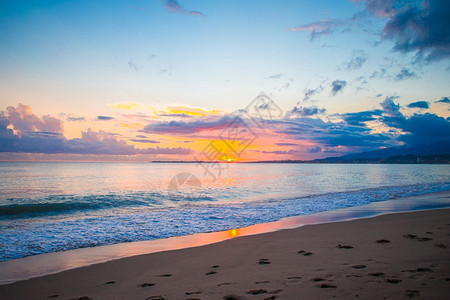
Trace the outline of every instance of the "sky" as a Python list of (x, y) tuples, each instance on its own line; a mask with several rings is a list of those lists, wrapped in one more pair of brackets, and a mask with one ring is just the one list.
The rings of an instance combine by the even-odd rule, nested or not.
[(4, 1), (0, 1), (0, 160), (99, 161), (203, 160), (240, 161), (297, 159), (302, 160), (330, 157), (391, 147), (425, 145), (448, 140), (450, 136), (450, 4), (447, 0), (419, 1), (389, 0), (296, 1), (240, 0), (218, 1), (196, 0), (88, 1)]

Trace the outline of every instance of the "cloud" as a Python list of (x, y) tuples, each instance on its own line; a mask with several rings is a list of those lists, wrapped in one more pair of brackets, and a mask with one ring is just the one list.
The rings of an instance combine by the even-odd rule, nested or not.
[(100, 121), (112, 120), (116, 118), (108, 116), (97, 116), (97, 117), (96, 119)]
[(322, 19), (322, 20), (315, 22), (313, 22), (295, 27), (291, 27), (290, 29), (291, 31), (310, 32), (310, 37), (311, 41), (315, 39), (317, 36), (326, 35), (332, 33), (332, 28), (341, 26), (345, 24), (345, 22), (340, 20), (330, 19)]
[(411, 52), (415, 54), (417, 58), (424, 58), (427, 62), (450, 58), (450, 2), (446, 0), (419, 1), (381, 0), (366, 0), (365, 3), (366, 12), (381, 18), (388, 18), (383, 30), (383, 37), (394, 42), (393, 50), (405, 53)]
[[(66, 139), (63, 134), (63, 125), (61, 121), (50, 116), (45, 116), (41, 118), (31, 113), (31, 107), (27, 105), (19, 104), (17, 108), (11, 106), (7, 107), (7, 111), (0, 113), (0, 152), (31, 153), (56, 154), (62, 153), (69, 154), (123, 155), (152, 154), (188, 154), (192, 150), (185, 148), (159, 148), (161, 147), (142, 149), (138, 149), (122, 140), (117, 139), (116, 134), (107, 132), (101, 130), (97, 132), (89, 128), (87, 131), (82, 132), (82, 138)], [(11, 125), (13, 129), (9, 128)]]
[(301, 151), (292, 149), (291, 149), (287, 151), (282, 150), (268, 151), (262, 151), (262, 153), (268, 154), (285, 155), (290, 155), (301, 154)]
[(343, 152), (349, 152), (363, 150), (368, 150), (377, 149), (382, 146), (385, 146), (393, 142), (390, 136), (379, 133), (373, 133), (370, 128), (350, 125), (345, 122), (339, 122), (325, 121), (319, 118), (301, 117), (296, 119), (279, 121), (278, 126), (277, 133), (286, 135), (292, 139), (313, 142), (322, 148), (337, 147), (342, 147)]
[(371, 79), (380, 78), (384, 78), (388, 76), (387, 74), (387, 70), (385, 68), (381, 68), (378, 72), (378, 70), (373, 72), (370, 76), (369, 78)]
[(348, 83), (344, 80), (334, 80), (331, 85), (332, 89), (332, 94), (335, 95), (340, 92), (342, 92), (344, 88), (347, 84)]
[(444, 118), (431, 113), (419, 114), (415, 114), (409, 118), (403, 115), (400, 111), (400, 105), (393, 102), (393, 99), (388, 97), (381, 105), (386, 115), (379, 119), (386, 125), (390, 127), (395, 128), (401, 131), (401, 133), (398, 137), (398, 141), (402, 141), (410, 145), (414, 145), (429, 144), (450, 139), (450, 121)]
[(146, 125), (142, 131), (146, 133), (167, 134), (179, 135), (186, 134), (191, 134), (198, 133), (204, 131), (209, 131), (223, 129), (233, 122), (232, 116), (224, 116), (219, 118), (215, 117), (188, 122), (182, 121), (165, 121), (157, 122)]
[(367, 60), (368, 59), (368, 55), (362, 50), (357, 50), (353, 51), (352, 57), (350, 61), (346, 63), (344, 63), (344, 66), (346, 70), (356, 70), (361, 68)]
[(278, 79), (282, 77), (282, 74), (280, 73), (276, 74), (275, 74), (268, 77), (268, 78), (273, 79)]
[(309, 148), (306, 150), (310, 153), (318, 153), (322, 151), (322, 148), (318, 146), (317, 147)]
[(418, 102), (413, 102), (407, 105), (408, 108), (414, 108), (429, 109), (429, 103), (426, 101), (416, 101)]
[(382, 111), (378, 109), (377, 110), (365, 111), (358, 112), (352, 113), (348, 113), (342, 114), (340, 115), (347, 124), (354, 126), (362, 126), (362, 127), (366, 126), (365, 122), (372, 121), (376, 120), (376, 116), (380, 116), (382, 113)]
[(292, 143), (274, 143), (278, 146), (298, 146), (298, 144)]
[(305, 102), (310, 100), (312, 96), (317, 95), (321, 92), (323, 91), (323, 86), (320, 86), (315, 89), (309, 89), (309, 88), (304, 90), (303, 92), (304, 94), (303, 101), (305, 101)]
[(394, 103), (394, 99), (400, 98), (397, 96), (387, 96), (383, 102), (381, 103), (380, 104), (383, 110), (388, 116), (395, 117), (401, 115), (400, 110), (400, 105)]
[(164, 2), (163, 0), (164, 6), (165, 8), (172, 13), (179, 13), (187, 15), (196, 16), (204, 16), (206, 15), (201, 12), (197, 11), (192, 11), (188, 10), (180, 5), (177, 1), (173, 0), (165, 0)]
[(408, 79), (412, 78), (416, 78), (418, 76), (413, 72), (412, 72), (405, 68), (404, 68), (396, 75), (395, 80), (399, 81)]
[(448, 103), (446, 104), (450, 103), (450, 101), (449, 97), (444, 97), (441, 99), (434, 102), (439, 103)]
[(141, 143), (160, 143), (159, 141), (147, 139), (130, 139), (130, 141)]
[(12, 106), (8, 106), (6, 109), (8, 115), (8, 119), (10, 123), (14, 128), (15, 131), (20, 135), (24, 134), (28, 132), (39, 131), (43, 131), (55, 133), (63, 133), (63, 125), (62, 121), (53, 117), (49, 116), (44, 116), (41, 118), (32, 113), (30, 106), (19, 103), (17, 109)]
[(295, 106), (287, 113), (287, 117), (306, 116), (311, 116), (319, 114), (322, 114), (326, 112), (326, 109), (324, 108), (318, 108), (317, 106), (305, 107), (299, 106)]

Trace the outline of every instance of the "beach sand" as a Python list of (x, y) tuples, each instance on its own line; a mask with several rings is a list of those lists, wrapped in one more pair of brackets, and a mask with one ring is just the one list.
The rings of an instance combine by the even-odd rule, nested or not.
[(350, 298), (367, 299), (450, 299), (450, 209), (434, 210), (384, 215), (371, 218), (340, 222), (305, 226), (298, 228), (236, 238), (204, 246), (129, 257), (0, 286), (0, 299), (306, 299)]

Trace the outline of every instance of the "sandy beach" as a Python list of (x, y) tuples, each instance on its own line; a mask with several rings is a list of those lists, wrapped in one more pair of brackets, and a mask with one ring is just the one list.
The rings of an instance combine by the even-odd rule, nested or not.
[(323, 299), (331, 298), (394, 299), (416, 298), (421, 299), (448, 299), (450, 286), (450, 209), (434, 210), (384, 215), (376, 217), (343, 222), (312, 225), (262, 234), (235, 238), (211, 245), (130, 257), (0, 286), (0, 299), (247, 299)]

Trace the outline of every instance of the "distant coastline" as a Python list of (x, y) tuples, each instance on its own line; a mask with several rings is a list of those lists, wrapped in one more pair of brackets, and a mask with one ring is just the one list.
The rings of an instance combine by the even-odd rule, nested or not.
[[(441, 154), (437, 155), (398, 155), (385, 158), (364, 158), (346, 159), (339, 157), (311, 160), (270, 160), (254, 161), (232, 162), (233, 163), (271, 163), (280, 164), (284, 163), (297, 164), (312, 164), (329, 163), (352, 164), (450, 164), (450, 154)], [(221, 163), (229, 163), (222, 161), (153, 161), (150, 163)]]

